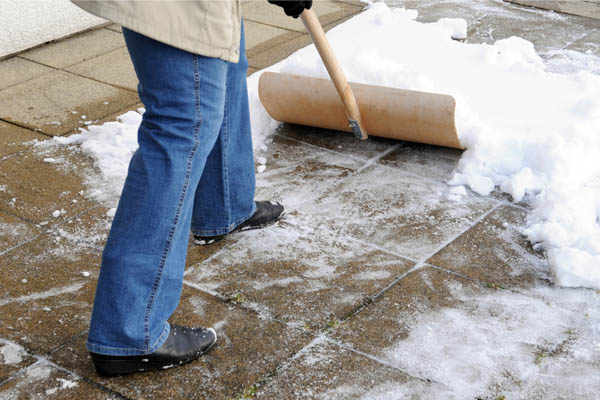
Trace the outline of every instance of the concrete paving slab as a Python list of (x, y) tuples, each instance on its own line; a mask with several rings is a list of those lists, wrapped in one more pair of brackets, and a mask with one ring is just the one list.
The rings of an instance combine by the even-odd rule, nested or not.
[(600, 56), (600, 28), (595, 30), (591, 31), (581, 39), (571, 44), (564, 49), (569, 50), (577, 51), (582, 53)]
[[(139, 102), (137, 94), (127, 90), (117, 88), (72, 74), (61, 71), (55, 71), (42, 76), (0, 91), (0, 118), (31, 129), (35, 129), (50, 135), (62, 135), (83, 126), (85, 121), (92, 121), (109, 115)], [(86, 115), (86, 119), (81, 118)]]
[(253, 55), (269, 49), (274, 46), (285, 42), (302, 34), (277, 27), (251, 21), (244, 21), (246, 44), (246, 53), (247, 57), (251, 57)]
[(498, 40), (518, 36), (533, 42), (537, 51), (542, 54), (555, 49), (564, 47), (578, 40), (597, 28), (597, 21), (587, 18), (556, 13), (529, 7), (525, 7), (510, 3), (491, 0), (484, 0), (475, 2), (453, 1), (442, 2), (433, 0), (402, 0), (387, 3), (419, 10), (418, 22), (433, 22), (445, 17), (462, 18), (468, 22), (467, 43), (486, 43), (491, 44)]
[[(553, 398), (573, 397), (591, 399), (596, 396), (598, 383), (594, 376), (600, 368), (600, 356), (588, 339), (588, 326), (597, 323), (597, 314), (588, 322), (580, 306), (592, 300), (586, 307), (593, 307), (593, 294), (571, 291), (558, 294), (551, 289), (545, 289), (544, 296), (537, 298), (506, 291), (489, 289), (457, 276), (432, 268), (425, 268), (410, 274), (364, 310), (340, 326), (333, 335), (335, 339), (385, 363), (401, 369), (411, 375), (431, 380), (432, 384), (415, 388), (401, 384), (382, 387), (388, 394), (379, 398)], [(575, 354), (587, 354), (581, 358)]]
[(73, 65), (109, 52), (121, 47), (125, 47), (125, 43), (122, 34), (106, 29), (97, 29), (82, 33), (73, 37), (36, 48), (20, 54), (20, 57), (45, 65), (55, 68), (64, 68)]
[(301, 34), (301, 35), (269, 49), (265, 51), (252, 55), (248, 57), (249, 66), (258, 70), (266, 68), (288, 57), (296, 51), (312, 43), (312, 42), (308, 34)]
[(138, 80), (126, 47), (122, 47), (110, 52), (66, 68), (68, 72), (108, 84), (114, 86), (137, 92), (137, 88)]
[(116, 24), (112, 24), (105, 27), (105, 28), (113, 31), (118, 33), (122, 33), (122, 27), (120, 25)]
[(5, 89), (9, 87), (26, 81), (47, 73), (54, 71), (54, 69), (19, 57), (14, 57), (6, 59), (0, 61), (0, 90)]
[(352, 174), (337, 187), (322, 198), (311, 216), (333, 230), (415, 261), (421, 261), (429, 257), (457, 236), (471, 227), (478, 219), (498, 205), (496, 200), (470, 193), (462, 197), (460, 202), (454, 202), (449, 192), (450, 188), (443, 180), (427, 179), (419, 175), (414, 175), (400, 169), (374, 165), (356, 174)]
[(596, 0), (571, 0), (567, 1), (563, 0), (559, 1), (547, 0), (504, 0), (513, 3), (528, 6), (544, 9), (557, 11), (558, 12), (582, 16), (591, 18), (600, 19), (600, 1)]
[(510, 207), (502, 207), (491, 214), (427, 261), (430, 263), (454, 271), (491, 285), (509, 288), (526, 288), (542, 284), (546, 285), (552, 280), (546, 258), (541, 250), (535, 251), (520, 232), (525, 226), (527, 212), (521, 209)]
[(367, 3), (363, 2), (365, 1), (357, 0), (337, 0), (337, 2), (347, 3), (348, 4), (363, 8), (367, 6)]
[(416, 175), (421, 175), (426, 178), (442, 181), (449, 179), (457, 166), (463, 152), (460, 150), (423, 144), (400, 141), (395, 142), (399, 144), (394, 150), (387, 154), (379, 160), (380, 164), (398, 168)]
[(11, 266), (0, 273), (0, 285), (3, 289), (0, 301), (0, 336), (18, 343), (37, 354), (46, 354), (87, 331), (97, 277), (99, 273), (101, 253), (111, 223), (104, 208), (99, 207), (91, 211), (71, 219), (62, 225), (51, 228), (41, 236), (2, 255), (3, 262)]
[(310, 226), (305, 217), (290, 215), (280, 223), (260, 231), (248, 232), (242, 235), (209, 260), (191, 267), (186, 277), (187, 281), (204, 290), (217, 293), (221, 297), (238, 303), (257, 312), (265, 318), (273, 318), (305, 329), (318, 331), (335, 324), (367, 302), (413, 266), (411, 262), (376, 249), (353, 242), (344, 236), (340, 237), (317, 226)]
[(2, 392), (2, 385), (10, 378), (17, 374), (19, 370), (26, 368), (36, 362), (36, 359), (31, 355), (21, 346), (16, 343), (12, 342), (0, 337), (0, 396)]
[[(79, 193), (84, 190), (81, 172), (86, 169), (92, 168), (91, 160), (75, 152), (64, 150), (55, 153), (53, 157), (47, 158), (42, 154), (37, 154), (35, 149), (31, 149), (16, 157), (8, 158), (0, 162), (0, 177), (4, 190), (0, 191), (0, 209), (6, 212), (36, 224), (44, 224), (48, 227), (52, 226), (97, 205), (83, 196)], [(57, 210), (61, 212), (64, 208), (65, 212), (54, 218), (53, 213)]]
[(228, 399), (239, 398), (245, 388), (249, 387), (269, 373), (283, 360), (288, 358), (308, 343), (312, 339), (300, 331), (291, 331), (280, 323), (259, 318), (256, 314), (246, 311), (230, 303), (224, 303), (211, 296), (185, 286), (181, 302), (172, 322), (190, 326), (215, 326), (219, 336), (216, 346), (205, 356), (184, 366), (159, 372), (152, 372), (107, 379), (97, 375), (94, 370), (84, 345), (85, 338), (80, 338), (61, 348), (51, 355), (51, 359), (59, 365), (99, 384), (132, 399), (186, 399), (195, 398)]
[(275, 136), (268, 139), (269, 154), (263, 154), (266, 159), (265, 171), (257, 175), (257, 199), (264, 199), (282, 201), (286, 207), (286, 213), (304, 213), (310, 211), (331, 188), (353, 173), (365, 164), (364, 160), (355, 159), (339, 153), (328, 151), (280, 136)]
[[(270, 147), (272, 153), (267, 161), (267, 170), (258, 176), (256, 198), (282, 201), (286, 208), (286, 217), (277, 224), (266, 229), (236, 234), (227, 239), (228, 244), (218, 253), (205, 262), (191, 268), (186, 279), (205, 290), (215, 292), (267, 316), (312, 329), (322, 329), (351, 312), (388, 285), (397, 277), (413, 266), (411, 262), (376, 249), (353, 242), (313, 217), (312, 209), (319, 207), (319, 198), (362, 163), (341, 154), (325, 151), (280, 137), (276, 137)], [(279, 295), (283, 289), (288, 294), (284, 297)]]
[[(245, 20), (261, 23), (299, 32), (306, 32), (303, 24), (300, 18), (296, 19), (286, 16), (282, 8), (259, 0), (250, 0), (242, 2), (242, 11)], [(330, 1), (313, 1), (313, 9), (322, 25), (327, 25), (338, 20), (360, 11), (362, 7), (352, 5), (347, 3)]]
[(2, 121), (0, 121), (0, 159), (13, 154), (26, 150), (32, 146), (29, 142), (36, 140), (39, 141), (50, 139), (48, 136)]
[(0, 386), (0, 398), (7, 399), (56, 399), (75, 400), (88, 399), (92, 400), (96, 399), (100, 400), (109, 399), (121, 399), (122, 397), (102, 389), (82, 380), (78, 377), (57, 368), (47, 361), (41, 360), (23, 370), (11, 380)]
[(4, 212), (0, 211), (0, 254), (26, 241), (36, 237), (41, 233), (41, 229), (33, 224), (27, 221)]
[(397, 369), (382, 364), (327, 341), (328, 340), (317, 340), (279, 368), (274, 377), (252, 389), (253, 398), (260, 399), (329, 399), (333, 400), (352, 399), (389, 399), (393, 398), (383, 396), (384, 392), (379, 388), (391, 385), (415, 385), (424, 384)]
[(343, 154), (356, 159), (365, 161), (383, 155), (384, 152), (389, 151), (395, 146), (400, 143), (393, 140), (371, 136), (365, 141), (358, 140), (353, 135), (349, 133), (305, 126), (292, 124), (283, 124), (277, 132), (279, 135)]
[[(44, 234), (2, 255), (3, 264), (12, 267), (2, 269), (0, 285), (2, 289), (2, 296), (0, 300), (0, 306), (5, 306), (11, 304), (26, 304), (30, 302), (57, 296), (63, 293), (74, 293), (78, 291), (97, 274), (99, 269), (101, 244), (105, 240), (108, 224), (102, 213), (98, 211), (95, 215), (87, 215), (75, 218), (71, 224), (67, 223), (49, 230)], [(86, 231), (86, 235), (81, 234)]]
[(84, 278), (80, 277), (82, 281), (77, 283), (81, 289), (55, 296), (33, 300), (29, 302), (15, 302), (0, 306), (1, 317), (0, 337), (5, 337), (13, 342), (18, 343), (35, 354), (45, 355), (65, 344), (70, 342), (76, 337), (84, 335), (87, 331), (91, 314), (95, 284), (95, 279), (89, 279), (86, 283), (82, 283)]

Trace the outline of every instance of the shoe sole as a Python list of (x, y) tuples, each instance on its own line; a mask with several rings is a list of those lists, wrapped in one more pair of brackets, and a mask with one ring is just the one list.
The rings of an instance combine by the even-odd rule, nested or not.
[(145, 372), (163, 370), (180, 366), (195, 360), (210, 351), (214, 347), (217, 342), (217, 336), (216, 331), (212, 328), (208, 328), (208, 330), (212, 331), (215, 337), (214, 341), (205, 349), (191, 357), (173, 364), (166, 365), (157, 363), (145, 362), (140, 367), (140, 361), (122, 360), (111, 360), (91, 359), (97, 372), (101, 375), (107, 377), (112, 377), (140, 372)]
[(204, 246), (210, 245), (220, 241), (224, 239), (232, 234), (251, 230), (260, 229), (270, 226), (282, 219), (285, 214), (285, 210), (276, 218), (271, 221), (258, 225), (244, 227), (224, 235), (212, 237), (209, 239), (194, 239), (194, 243), (197, 245)]

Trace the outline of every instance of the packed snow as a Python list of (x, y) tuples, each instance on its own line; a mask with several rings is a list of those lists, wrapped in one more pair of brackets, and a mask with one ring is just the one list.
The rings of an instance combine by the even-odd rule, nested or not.
[[(434, 23), (417, 22), (418, 11), (389, 7), (382, 3), (374, 3), (364, 12), (329, 31), (327, 35), (345, 71), (349, 81), (453, 95), (457, 101), (456, 120), (460, 141), (467, 148), (449, 184), (458, 187), (450, 192), (451, 200), (460, 202), (467, 188), (485, 197), (497, 190), (510, 194), (514, 202), (525, 202), (532, 207), (524, 233), (532, 243), (544, 248), (558, 285), (600, 288), (600, 163), (595, 159), (600, 152), (600, 61), (597, 56), (575, 52), (560, 60), (562, 73), (551, 72), (536, 52), (533, 43), (517, 37), (497, 41), (493, 44), (469, 44), (454, 40), (466, 37), (467, 25), (463, 19), (444, 18)], [(130, 157), (137, 147), (136, 134), (143, 110), (123, 114), (118, 121), (84, 128), (80, 134), (54, 140), (65, 145), (77, 144), (95, 159), (103, 178), (86, 194), (97, 200), (117, 200), (125, 177)], [(257, 97), (260, 71), (248, 78), (254, 144), (257, 150), (265, 150), (265, 139), (274, 133), (279, 124), (268, 116)], [(321, 77), (328, 76), (312, 44), (267, 70)], [(259, 163), (259, 173), (267, 166)]]

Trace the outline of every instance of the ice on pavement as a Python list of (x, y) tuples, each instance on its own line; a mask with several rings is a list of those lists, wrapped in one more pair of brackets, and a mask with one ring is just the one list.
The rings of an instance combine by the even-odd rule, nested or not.
[[(467, 26), (464, 20), (444, 18), (434, 23), (416, 22), (417, 11), (389, 7), (382, 3), (374, 3), (368, 10), (329, 31), (327, 35), (350, 81), (453, 95), (457, 101), (456, 123), (461, 141), (467, 149), (448, 184), (467, 187), (483, 197), (498, 189), (511, 195), (514, 202), (526, 202), (532, 206), (524, 233), (533, 244), (538, 243), (545, 249), (557, 283), (564, 286), (600, 287), (600, 164), (596, 158), (600, 151), (600, 59), (595, 56), (576, 52), (560, 61), (562, 73), (551, 72), (536, 52), (533, 43), (517, 37), (497, 41), (493, 44), (467, 44), (452, 39), (465, 37)], [(119, 121), (82, 129), (82, 134), (55, 139), (63, 145), (77, 144), (95, 159), (103, 175), (88, 194), (98, 200), (118, 198), (126, 173), (129, 159), (137, 146), (135, 134), (142, 115), (138, 112), (130, 112), (119, 117)], [(258, 98), (259, 71), (248, 79), (254, 144), (257, 149), (264, 149), (266, 139), (280, 125), (267, 115)], [(328, 76), (312, 44), (273, 66), (268, 70), (322, 77)], [(461, 202), (462, 188), (452, 192), (453, 200)]]

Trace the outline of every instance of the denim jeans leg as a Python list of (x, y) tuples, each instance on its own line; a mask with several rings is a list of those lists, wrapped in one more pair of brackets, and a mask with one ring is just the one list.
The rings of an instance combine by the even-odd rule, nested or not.
[(255, 210), (254, 196), (255, 192), (255, 177), (247, 86), (247, 77), (248, 63), (245, 53), (245, 43), (243, 24), (242, 30), (239, 64), (228, 64), (224, 119), (216, 143), (209, 156), (200, 182), (196, 191), (192, 221), (192, 232), (204, 236), (213, 236), (227, 233), (251, 216)]
[(169, 332), (168, 319), (179, 304), (196, 187), (202, 176), (206, 161), (217, 140), (224, 116), (226, 83), (229, 63), (218, 59), (204, 57), (171, 47), (123, 28), (125, 40), (139, 80), (139, 95), (146, 108), (138, 133), (139, 148), (132, 157), (127, 177), (104, 252), (92, 315), (87, 346), (90, 351), (110, 355), (138, 355), (151, 353), (161, 346)]

